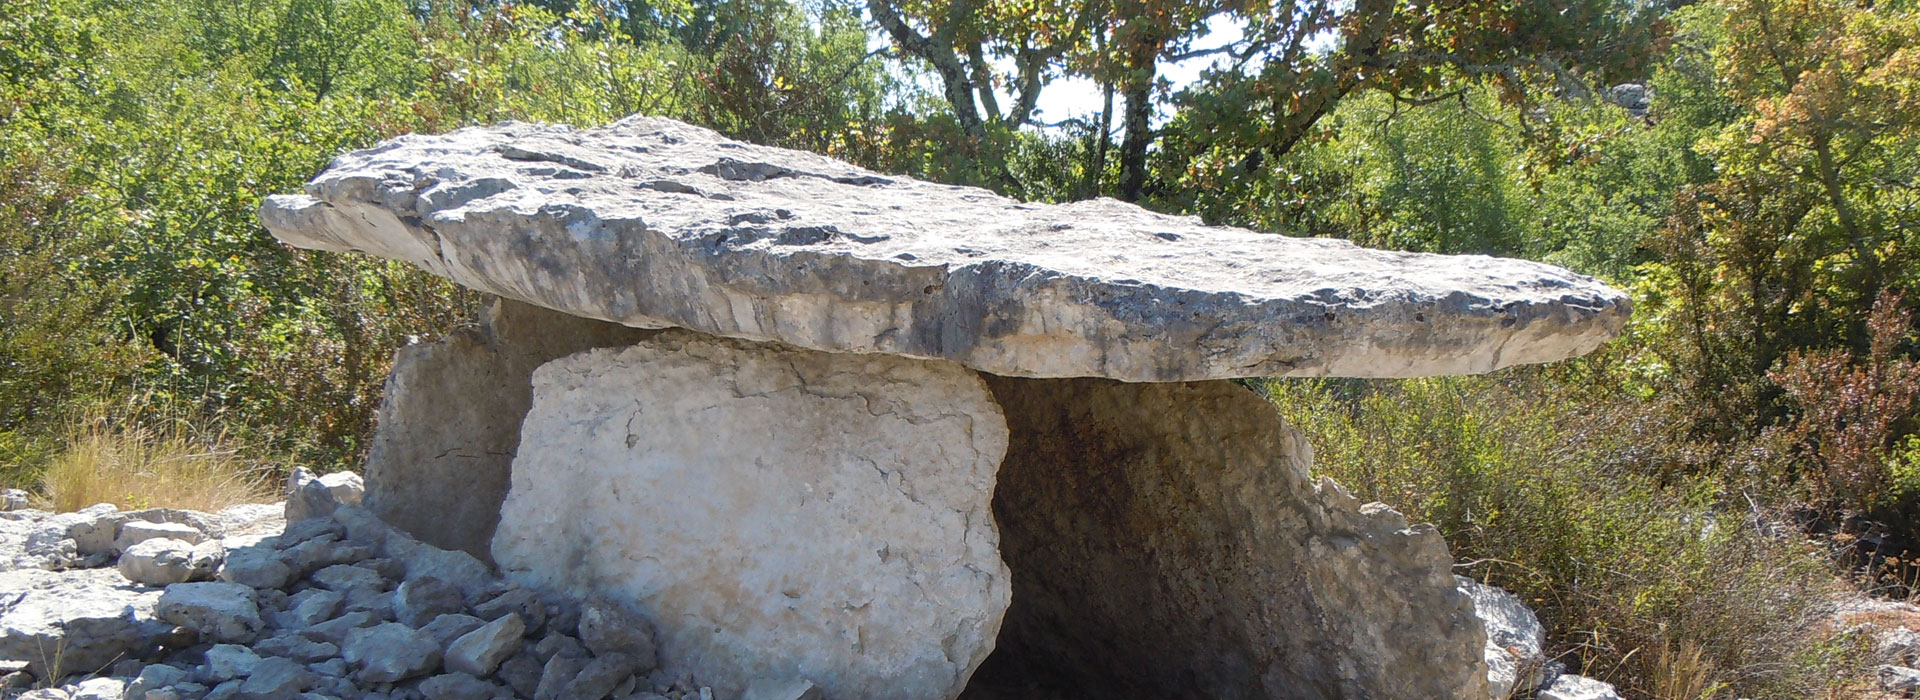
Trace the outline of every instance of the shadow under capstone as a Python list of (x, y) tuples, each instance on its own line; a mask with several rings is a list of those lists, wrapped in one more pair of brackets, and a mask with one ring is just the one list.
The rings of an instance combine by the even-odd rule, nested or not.
[(1103, 379), (1022, 379), (983, 375), (1006, 414), (1011, 440), (993, 503), (1004, 559), (1012, 572), (1013, 597), (994, 652), (976, 674), (964, 698), (969, 700), (1115, 698), (1441, 698), (1483, 696), (1478, 627), (1466, 599), (1453, 591), (1445, 545), (1430, 528), (1412, 528), (1390, 510), (1362, 506), (1329, 482), (1317, 486), (1306, 474), (1312, 455), (1303, 437), (1257, 395), (1229, 381), (1135, 385)]

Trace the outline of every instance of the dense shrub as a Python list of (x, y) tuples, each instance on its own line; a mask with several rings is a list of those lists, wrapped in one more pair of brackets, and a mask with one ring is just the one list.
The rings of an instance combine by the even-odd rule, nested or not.
[(1662, 455), (1646, 446), (1673, 442), (1661, 417), (1648, 413), (1648, 404), (1600, 391), (1572, 391), (1563, 379), (1536, 370), (1516, 370), (1492, 376), (1398, 381), (1276, 380), (1265, 385), (1270, 397), (1315, 446), (1315, 471), (1336, 479), (1365, 500), (1379, 500), (1440, 528), (1462, 563), (1458, 571), (1522, 594), (1549, 627), (1554, 656), (1589, 675), (1611, 680), (1635, 698), (1817, 697), (1856, 688), (1862, 677), (1858, 649), (1826, 628), (1831, 601), (1840, 588), (1822, 551), (1711, 479), (1675, 477), (1661, 467)]

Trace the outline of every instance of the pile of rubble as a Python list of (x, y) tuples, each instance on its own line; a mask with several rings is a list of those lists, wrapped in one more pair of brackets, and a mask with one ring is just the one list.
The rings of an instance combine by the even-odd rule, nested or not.
[[(6, 555), (0, 585), (0, 674), (5, 696), (31, 700), (307, 700), (336, 699), (485, 700), (496, 698), (675, 700), (713, 700), (712, 691), (658, 670), (651, 624), (627, 608), (601, 599), (578, 602), (547, 599), (498, 577), (472, 555), (427, 546), (379, 521), (360, 505), (360, 478), (347, 472), (315, 478), (297, 471), (287, 504), (241, 506), (212, 514), (180, 510), (119, 511), (106, 504), (64, 515), (21, 509), (0, 512), (0, 545)], [(817, 699), (819, 691), (803, 680), (783, 679), (754, 683), (744, 697), (759, 700)]]

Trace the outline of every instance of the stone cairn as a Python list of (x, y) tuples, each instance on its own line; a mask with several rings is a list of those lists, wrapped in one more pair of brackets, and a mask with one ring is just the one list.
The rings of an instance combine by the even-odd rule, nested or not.
[(191, 547), (154, 566), (187, 572), (160, 595), (155, 632), (186, 636), (140, 646), (189, 693), (128, 684), (126, 697), (377, 697), (692, 698), (730, 700), (953, 700), (1038, 685), (1092, 698), (1498, 698), (1577, 682), (1552, 677), (1531, 612), (1507, 594), (1456, 579), (1439, 533), (1311, 475), (1308, 442), (1238, 378), (1276, 376), (1406, 377), (1478, 372), (1581, 355), (1618, 333), (1630, 312), (1624, 296), (1596, 281), (1549, 265), (1486, 257), (1397, 253), (1206, 225), (1109, 200), (1046, 206), (871, 172), (813, 154), (742, 144), (669, 119), (632, 118), (598, 129), (514, 124), (403, 138), (339, 157), (299, 195), (270, 197), (260, 216), (277, 238), (298, 247), (396, 258), (500, 299), (477, 326), (398, 353), (356, 503), (307, 476), (290, 494), (285, 532), (208, 562)]

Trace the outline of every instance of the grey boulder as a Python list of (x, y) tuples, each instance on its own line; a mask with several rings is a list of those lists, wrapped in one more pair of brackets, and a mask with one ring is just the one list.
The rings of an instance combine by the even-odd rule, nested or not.
[(292, 660), (276, 657), (270, 657), (260, 661), (239, 688), (239, 697), (243, 700), (280, 700), (293, 697), (313, 686), (317, 679), (311, 671)]
[(215, 682), (222, 682), (236, 678), (244, 678), (250, 676), (261, 661), (261, 657), (248, 647), (231, 644), (218, 644), (209, 648), (205, 653), (208, 679)]
[(318, 477), (306, 469), (295, 467), (288, 480), (285, 519), (290, 523), (329, 515), (341, 505), (360, 503), (364, 492), (364, 485), (360, 476), (351, 472), (337, 472)]
[(390, 622), (367, 628), (354, 629), (347, 634), (342, 656), (349, 664), (357, 668), (357, 680), (368, 683), (390, 683), (429, 673), (439, 666), (442, 657), (440, 647), (432, 638), (402, 624)]
[(579, 638), (583, 645), (596, 654), (622, 653), (633, 657), (643, 670), (650, 670), (655, 666), (656, 648), (650, 624), (642, 617), (614, 602), (599, 596), (592, 596), (583, 604), (578, 625)]
[(171, 584), (211, 579), (221, 562), (223, 553), (218, 544), (214, 542), (197, 545), (179, 539), (159, 538), (142, 540), (127, 548), (120, 557), (115, 568), (129, 581), (151, 586), (166, 586)]
[(1488, 667), (1489, 695), (1492, 700), (1504, 700), (1515, 696), (1515, 692), (1530, 690), (1541, 685), (1547, 660), (1545, 653), (1545, 631), (1533, 611), (1518, 598), (1505, 590), (1456, 575), (1460, 591), (1472, 599), (1475, 613), (1486, 629), (1487, 636), (1484, 655)]
[(445, 663), (448, 670), (486, 677), (518, 649), (526, 627), (518, 614), (508, 614), (462, 635), (446, 646)]
[(265, 626), (255, 602), (253, 589), (237, 583), (221, 582), (171, 584), (160, 596), (155, 609), (155, 617), (195, 631), (209, 641), (242, 644), (252, 642)]
[(122, 659), (144, 655), (171, 636), (172, 625), (156, 620), (153, 612), (161, 593), (157, 590), (129, 585), (115, 570), (102, 569), (55, 572), (33, 569), (0, 572), (0, 629), (0, 658), (26, 661), (28, 671), (38, 678), (53, 678), (69, 673), (94, 673)]
[(441, 615), (461, 612), (464, 606), (464, 599), (460, 591), (452, 585), (432, 576), (423, 576), (402, 582), (395, 592), (393, 609), (396, 620), (412, 627), (422, 628)]
[(205, 534), (199, 529), (185, 523), (167, 522), (150, 522), (143, 520), (132, 520), (121, 525), (115, 541), (115, 547), (124, 554), (131, 547), (142, 542), (155, 539), (171, 539), (183, 541), (189, 544), (198, 544), (205, 539)]
[(295, 578), (296, 573), (279, 552), (267, 547), (257, 545), (238, 548), (227, 552), (217, 576), (219, 580), (258, 589), (277, 589), (286, 587)]
[(1339, 240), (1297, 238), (1208, 225), (1107, 199), (1059, 205), (1024, 204), (981, 190), (882, 175), (821, 156), (731, 141), (712, 131), (665, 119), (636, 117), (591, 130), (517, 123), (401, 137), (337, 158), (298, 195), (268, 197), (260, 217), (277, 238), (296, 247), (365, 253), (409, 262), (464, 286), (579, 316), (644, 328), (676, 327), (827, 351), (944, 358), (999, 375), (1169, 381), (1280, 375), (1394, 377), (1472, 373), (1581, 355), (1620, 332), (1629, 313), (1628, 297), (1589, 277), (1544, 264), (1479, 256), (1447, 256), (1370, 250)]
[(1569, 674), (1558, 676), (1552, 684), (1537, 695), (1537, 700), (1622, 700), (1614, 686), (1598, 680), (1582, 676)]

